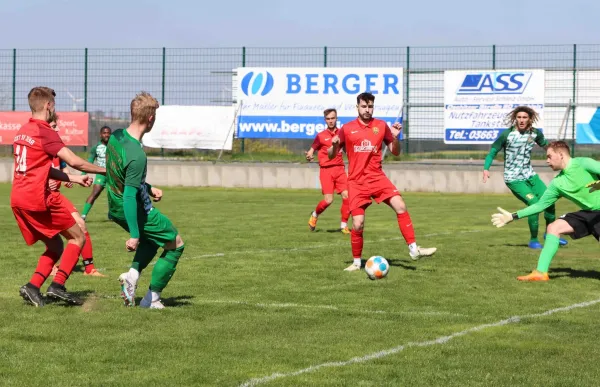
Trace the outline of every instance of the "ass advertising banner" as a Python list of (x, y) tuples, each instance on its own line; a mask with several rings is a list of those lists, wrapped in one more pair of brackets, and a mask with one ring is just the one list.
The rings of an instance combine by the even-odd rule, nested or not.
[(511, 70), (483, 71), (471, 70), (469, 71), (446, 71), (444, 75), (444, 143), (449, 144), (491, 144), (507, 126), (504, 121), (507, 114), (517, 106), (524, 105), (531, 107), (539, 114), (540, 118), (535, 126), (543, 131), (544, 121), (545, 75), (544, 70)]

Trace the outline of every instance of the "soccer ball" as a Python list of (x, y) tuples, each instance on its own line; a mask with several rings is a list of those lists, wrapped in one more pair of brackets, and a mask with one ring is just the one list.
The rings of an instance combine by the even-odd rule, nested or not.
[(387, 274), (389, 270), (389, 263), (384, 257), (380, 256), (374, 256), (369, 258), (365, 266), (365, 271), (369, 279), (374, 280), (384, 278)]

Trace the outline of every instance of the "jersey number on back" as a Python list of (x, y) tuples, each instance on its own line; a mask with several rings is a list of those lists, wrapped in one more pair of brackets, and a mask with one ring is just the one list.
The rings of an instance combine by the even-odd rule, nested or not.
[(23, 173), (25, 173), (27, 169), (27, 148), (26, 146), (16, 145), (15, 151), (16, 163), (17, 163), (16, 168), (16, 172)]

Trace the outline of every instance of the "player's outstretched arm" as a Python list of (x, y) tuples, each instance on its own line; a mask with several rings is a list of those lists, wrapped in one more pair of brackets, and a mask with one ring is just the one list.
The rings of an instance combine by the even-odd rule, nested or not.
[(505, 145), (507, 137), (509, 130), (505, 130), (494, 142), (490, 150), (485, 159), (484, 166), (483, 178), (483, 182), (486, 183), (490, 176), (489, 170), (496, 156), (499, 152)]
[(54, 168), (50, 168), (49, 177), (51, 179), (66, 182), (70, 182), (78, 184), (87, 187), (91, 186), (92, 179), (88, 176), (78, 175), (74, 175), (68, 174), (58, 169)]
[[(90, 151), (90, 153), (87, 161), (92, 164), (95, 162), (97, 155), (97, 145), (95, 145)], [(82, 172), (83, 176), (84, 175), (88, 172)]]
[(492, 215), (492, 223), (499, 228), (515, 220), (529, 217), (531, 215), (538, 214), (556, 202), (561, 195), (552, 182), (551, 182), (546, 190), (538, 202), (514, 213), (511, 213), (499, 207), (497, 208), (499, 212)]
[(67, 147), (63, 147), (57, 154), (60, 159), (64, 160), (66, 163), (75, 169), (84, 172), (105, 175), (106, 173), (106, 169), (92, 164), (76, 155)]

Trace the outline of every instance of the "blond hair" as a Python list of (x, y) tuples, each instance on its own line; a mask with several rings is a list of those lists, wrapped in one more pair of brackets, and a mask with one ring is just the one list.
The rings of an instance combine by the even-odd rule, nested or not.
[(49, 102), (54, 103), (55, 101), (56, 94), (54, 90), (50, 88), (46, 87), (35, 87), (30, 90), (28, 97), (28, 102), (32, 113), (38, 112), (44, 109), (44, 105)]
[(131, 117), (132, 122), (142, 123), (143, 124), (147, 123), (151, 116), (156, 116), (156, 110), (158, 109), (159, 105), (158, 101), (147, 92), (141, 92), (132, 100), (130, 105)]

